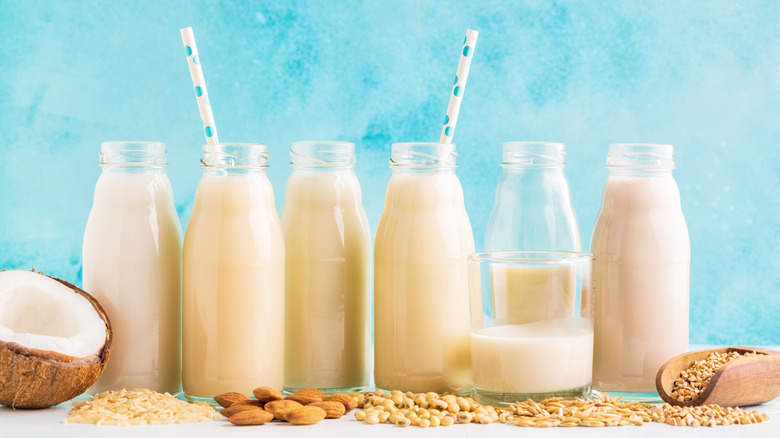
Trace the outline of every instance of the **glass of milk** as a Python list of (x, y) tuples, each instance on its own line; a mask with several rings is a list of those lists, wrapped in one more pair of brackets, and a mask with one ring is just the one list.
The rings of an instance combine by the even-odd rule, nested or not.
[(539, 401), (551, 397), (586, 397), (590, 394), (592, 376), (594, 295), (592, 270), (593, 258), (592, 254), (576, 252), (507, 251), (475, 253), (469, 256), (469, 279), (471, 326), (471, 357), (473, 380), (472, 393), (479, 402), (496, 406), (508, 405), (529, 398)]
[(175, 394), (180, 392), (181, 227), (174, 203), (171, 185), (164, 169), (167, 164), (164, 142), (102, 142), (100, 154), (101, 175), (95, 188), (94, 202), (85, 230), (83, 244), (83, 288), (101, 302), (110, 320), (114, 331), (111, 357), (101, 378), (92, 388), (93, 392), (140, 387)]
[(284, 389), (291, 393), (303, 388), (316, 388), (331, 392), (346, 392), (366, 389), (369, 383), (368, 348), (370, 338), (368, 320), (370, 289), (371, 236), (367, 217), (363, 206), (360, 186), (353, 169), (356, 162), (353, 142), (294, 142), (291, 149), (293, 171), (287, 183), (285, 201), (281, 217), (286, 246), (286, 325)]
[(422, 143), (398, 143), (392, 145), (391, 167), (394, 171), (387, 187), (385, 204), (377, 229), (374, 251), (374, 313), (375, 383), (378, 388), (413, 392), (462, 393), (470, 390), (468, 267), (468, 255), (474, 251), (473, 234), (465, 208), (461, 184), (455, 174), (456, 153), (454, 144)]
[(273, 189), (266, 173), (268, 155), (266, 146), (259, 144), (206, 144), (203, 148), (202, 164), (203, 176), (197, 188), (192, 214), (186, 230), (183, 249), (182, 336), (182, 385), (185, 395), (191, 399), (208, 399), (225, 392), (235, 391), (250, 394), (257, 386), (268, 386), (281, 391), (283, 384), (284, 356), (284, 300), (285, 250), (281, 224), (275, 208)]

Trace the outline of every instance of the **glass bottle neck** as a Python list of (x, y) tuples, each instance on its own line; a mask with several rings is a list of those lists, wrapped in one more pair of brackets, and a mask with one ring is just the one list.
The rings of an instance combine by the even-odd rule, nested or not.
[(455, 167), (433, 167), (425, 166), (421, 167), (407, 166), (394, 166), (392, 169), (392, 175), (455, 175)]
[(266, 176), (266, 167), (233, 167), (211, 166), (203, 166), (203, 175), (206, 176)]
[(673, 168), (642, 168), (620, 167), (608, 167), (610, 173), (610, 177), (630, 177), (643, 178), (666, 177), (673, 177)]
[(165, 166), (159, 165), (142, 165), (120, 164), (101, 164), (102, 174), (136, 174), (159, 175), (165, 175)]

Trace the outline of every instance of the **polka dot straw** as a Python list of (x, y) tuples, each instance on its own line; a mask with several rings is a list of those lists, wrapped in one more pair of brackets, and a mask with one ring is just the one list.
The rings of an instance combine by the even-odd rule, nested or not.
[(201, 118), (202, 118), (204, 126), (204, 133), (208, 144), (212, 144), (219, 143), (214, 119), (211, 106), (208, 97), (205, 81), (200, 62), (193, 32), (191, 27), (180, 29), (182, 40), (184, 45), (193, 84)]
[(447, 144), (451, 143), (461, 104), (463, 94), (467, 81), (474, 50), (477, 40), (478, 32), (470, 29), (467, 31), (455, 77), (447, 111), (444, 122), (439, 143)]

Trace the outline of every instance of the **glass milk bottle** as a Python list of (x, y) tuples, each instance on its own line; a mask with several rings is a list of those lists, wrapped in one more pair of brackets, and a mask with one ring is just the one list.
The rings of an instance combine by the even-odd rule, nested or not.
[(565, 164), (565, 151), (563, 143), (537, 142), (508, 142), (503, 144), (503, 171), (496, 192), (495, 203), (487, 227), (485, 242), (485, 251), (511, 250), (580, 251), (581, 247), (579, 231), (571, 200), (568, 183), (563, 171)]
[(689, 277), (690, 247), (688, 231), (681, 207), (679, 189), (671, 173), (674, 167), (672, 146), (647, 144), (612, 144), (606, 161), (610, 172), (604, 189), (602, 207), (595, 225), (591, 246), (595, 257), (596, 305), (594, 351), (594, 388), (619, 394), (629, 399), (658, 399), (655, 390), (655, 377), (661, 365), (674, 356), (688, 350)]
[(281, 217), (286, 246), (286, 265), (285, 390), (292, 392), (304, 388), (315, 388), (337, 392), (366, 389), (369, 382), (366, 352), (369, 339), (368, 314), (370, 286), (370, 233), (367, 217), (363, 207), (360, 186), (353, 170), (355, 163), (354, 144), (343, 142), (294, 142), (291, 151), (293, 171), (287, 183), (285, 202)]
[(269, 386), (281, 391), (283, 383), (284, 351), (284, 244), (281, 226), (275, 207), (273, 190), (266, 173), (267, 147), (259, 144), (205, 144), (203, 150), (203, 176), (198, 186), (193, 209), (185, 235), (183, 257), (183, 357), (182, 384), (185, 395), (192, 399), (212, 397), (225, 392), (236, 391), (250, 394), (257, 386)]
[(111, 357), (101, 378), (92, 388), (93, 392), (140, 387), (177, 394), (180, 390), (180, 332), (181, 262), (181, 228), (174, 204), (171, 185), (165, 173), (166, 159), (164, 142), (105, 142), (101, 144), (100, 161), (102, 172), (95, 189), (94, 203), (85, 230), (83, 245), (83, 285), (103, 306), (111, 322), (114, 334)]
[(465, 208), (461, 185), (455, 174), (456, 156), (455, 146), (451, 144), (421, 143), (399, 143), (392, 146), (391, 166), (393, 174), (388, 184), (384, 208), (377, 230), (374, 253), (375, 383), (378, 388), (417, 392), (468, 392), (470, 388), (470, 336), (467, 256), (474, 251), (472, 230)]

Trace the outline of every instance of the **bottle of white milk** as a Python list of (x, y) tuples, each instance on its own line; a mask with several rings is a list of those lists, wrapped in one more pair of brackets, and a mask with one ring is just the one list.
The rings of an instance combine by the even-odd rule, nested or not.
[(286, 246), (286, 267), (285, 390), (292, 392), (306, 387), (340, 392), (366, 389), (370, 381), (366, 354), (369, 340), (368, 314), (370, 287), (370, 231), (366, 214), (363, 207), (360, 186), (353, 170), (355, 163), (354, 144), (345, 142), (294, 142), (291, 151), (293, 171), (287, 183), (285, 202), (281, 217)]
[(391, 166), (393, 173), (387, 188), (385, 206), (378, 225), (374, 253), (375, 383), (378, 388), (417, 392), (466, 392), (470, 390), (470, 333), (467, 256), (474, 251), (472, 229), (465, 209), (461, 185), (455, 174), (456, 156), (455, 146), (451, 144), (421, 143), (401, 143), (392, 145)]
[(488, 222), (485, 239), (485, 251), (523, 250), (556, 251), (580, 251), (581, 247), (579, 231), (575, 214), (572, 206), (569, 188), (564, 171), (566, 153), (563, 143), (543, 142), (505, 142), (503, 146), (502, 174), (496, 190), (495, 203)]
[(209, 398), (228, 391), (237, 391), (249, 394), (258, 386), (268, 386), (281, 390), (283, 383), (284, 355), (284, 244), (281, 226), (275, 207), (273, 190), (266, 173), (267, 147), (259, 144), (205, 144), (202, 161), (203, 175), (196, 192), (194, 205), (184, 238), (182, 315), (183, 319), (182, 378), (183, 391), (190, 399)]
[(596, 300), (593, 383), (596, 389), (624, 396), (628, 399), (656, 398), (655, 374), (663, 363), (674, 356), (687, 351), (689, 326), (689, 281), (690, 247), (688, 231), (681, 207), (679, 189), (672, 175), (674, 166), (672, 146), (647, 144), (612, 144), (610, 148), (607, 163), (610, 173), (604, 189), (602, 207), (596, 223), (592, 240), (592, 251), (595, 257), (595, 280)]
[(83, 285), (104, 307), (111, 322), (114, 334), (111, 358), (101, 378), (92, 388), (93, 392), (140, 387), (176, 394), (180, 391), (181, 228), (174, 204), (171, 186), (164, 169), (166, 165), (165, 144), (157, 142), (105, 142), (101, 144), (100, 161), (102, 172), (95, 189), (94, 203), (88, 219), (83, 242)]

